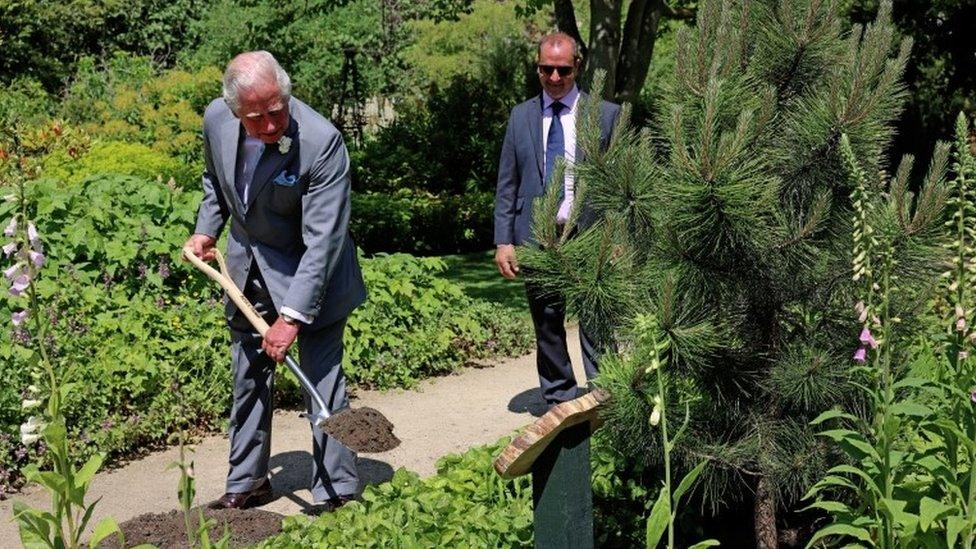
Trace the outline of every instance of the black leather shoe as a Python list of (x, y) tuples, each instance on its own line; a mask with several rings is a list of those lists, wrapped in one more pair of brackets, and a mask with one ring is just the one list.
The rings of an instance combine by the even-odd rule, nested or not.
[(357, 499), (352, 495), (344, 495), (331, 498), (321, 503), (316, 504), (305, 509), (303, 513), (312, 516), (318, 516), (325, 513), (333, 512), (351, 501)]
[(262, 505), (269, 502), (272, 499), (273, 493), (270, 481), (266, 480), (256, 488), (250, 491), (241, 493), (226, 493), (220, 498), (208, 506), (213, 509), (244, 509)]

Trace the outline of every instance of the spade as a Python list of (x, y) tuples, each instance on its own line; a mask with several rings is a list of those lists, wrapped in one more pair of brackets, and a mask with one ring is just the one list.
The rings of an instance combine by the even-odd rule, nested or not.
[[(294, 359), (286, 354), (285, 363), (299, 381), (302, 387), (314, 402), (318, 410), (316, 414), (301, 414), (317, 428), (321, 429), (328, 435), (354, 451), (370, 453), (388, 451), (398, 446), (400, 442), (393, 433), (393, 424), (379, 412), (371, 408), (346, 408), (331, 413), (322, 397)], [(220, 251), (214, 248), (215, 256), (221, 271), (216, 270), (194, 254), (190, 248), (183, 248), (183, 257), (189, 261), (209, 277), (220, 284), (230, 298), (238, 307), (263, 338), (269, 328), (268, 324), (257, 312), (241, 291), (230, 278), (225, 261)]]

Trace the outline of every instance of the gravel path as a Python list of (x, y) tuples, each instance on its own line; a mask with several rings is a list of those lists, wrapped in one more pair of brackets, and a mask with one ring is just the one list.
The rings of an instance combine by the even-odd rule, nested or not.
[[(395, 424), (395, 433), (403, 442), (398, 448), (384, 453), (359, 455), (358, 465), (361, 478), (371, 484), (385, 482), (401, 467), (429, 476), (435, 473), (435, 461), (443, 455), (462, 452), (470, 447), (493, 442), (532, 421), (542, 410), (534, 353), (484, 368), (467, 368), (455, 375), (427, 380), (411, 391), (360, 391), (352, 401), (352, 406), (368, 406), (378, 409)], [(167, 466), (178, 459), (177, 449), (173, 448), (154, 453), (116, 469), (99, 473), (93, 481), (87, 501), (102, 498), (96, 509), (93, 525), (104, 516), (113, 516), (119, 523), (147, 512), (162, 512), (178, 508), (177, 493), (178, 470), (167, 470)], [(307, 486), (311, 472), (309, 424), (292, 410), (275, 413), (273, 422), (272, 481), (277, 498), (261, 508), (286, 515), (297, 514), (312, 504)], [(197, 479), (197, 503), (211, 501), (222, 495), (227, 466), (228, 443), (225, 436), (212, 435), (197, 443), (193, 457)], [(12, 519), (12, 500), (22, 500), (34, 507), (49, 508), (50, 502), (45, 492), (30, 486), (24, 493), (0, 503), (0, 547), (19, 547), (19, 537)], [(578, 379), (583, 379), (577, 328), (566, 329)]]

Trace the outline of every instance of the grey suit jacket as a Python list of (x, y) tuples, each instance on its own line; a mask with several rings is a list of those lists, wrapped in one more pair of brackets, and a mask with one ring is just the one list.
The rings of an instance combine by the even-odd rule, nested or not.
[[(284, 306), (315, 319), (309, 329), (317, 329), (347, 316), (365, 300), (366, 293), (354, 245), (348, 233), (350, 210), (350, 188), (349, 159), (342, 137), (333, 125), (303, 102), (293, 98), (289, 102), (290, 122), (286, 135), (292, 139), (290, 150), (282, 155), (278, 145), (266, 145), (249, 188), (247, 204), (242, 203), (235, 190), (235, 177), (238, 149), (245, 130), (223, 100), (219, 98), (209, 104), (204, 116), (205, 172), (202, 177), (204, 196), (198, 211), (195, 232), (217, 237), (226, 223), (231, 220), (227, 257), (228, 268), (235, 283), (242, 289), (253, 263), (258, 266), (278, 311)], [(236, 306), (227, 302), (228, 319), (236, 312)]]
[[(519, 245), (531, 238), (532, 212), (532, 201), (544, 193), (543, 176), (543, 164), (542, 113), (543, 98), (541, 94), (514, 107), (510, 115), (500, 157), (495, 202), (494, 220), (495, 224), (494, 243)], [(620, 113), (620, 106), (601, 100), (600, 116), (601, 146), (605, 149), (609, 144), (613, 128)], [(580, 100), (587, 98), (586, 94), (580, 93)]]

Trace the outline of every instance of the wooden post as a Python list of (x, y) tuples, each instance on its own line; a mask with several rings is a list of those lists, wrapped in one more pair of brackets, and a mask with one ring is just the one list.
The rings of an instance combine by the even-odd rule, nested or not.
[(594, 547), (593, 528), (593, 512), (590, 459), (590, 435), (602, 422), (598, 411), (609, 401), (609, 394), (597, 390), (571, 401), (556, 405), (511, 442), (495, 460), (494, 465), (499, 475), (508, 479), (531, 473), (533, 477), (534, 522), (535, 548), (557, 548), (590, 549)]
[(590, 549), (594, 548), (593, 525), (593, 513), (590, 458), (590, 442), (591, 426), (588, 421), (568, 428), (559, 433), (535, 461), (532, 467), (534, 511), (534, 544), (536, 549)]

